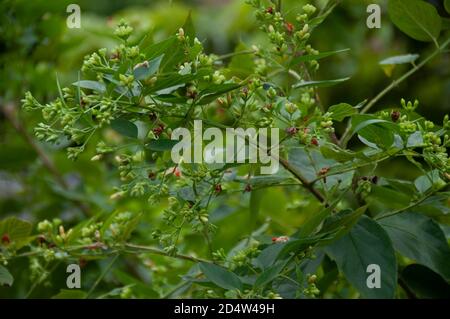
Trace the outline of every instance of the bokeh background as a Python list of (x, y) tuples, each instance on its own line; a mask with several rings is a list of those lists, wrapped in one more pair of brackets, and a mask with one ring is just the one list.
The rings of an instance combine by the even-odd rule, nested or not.
[[(110, 201), (109, 196), (119, 181), (117, 171), (91, 162), (90, 157), (95, 153), (92, 148), (76, 162), (69, 161), (61, 147), (37, 142), (33, 137), (33, 127), (41, 119), (39, 114), (26, 114), (20, 110), (20, 101), (26, 91), (32, 91), (34, 96), (44, 103), (57, 97), (56, 74), (63, 86), (76, 80), (84, 55), (103, 47), (114, 47), (116, 40), (113, 35), (114, 26), (124, 17), (136, 30), (134, 37), (145, 35), (155, 42), (175, 33), (191, 12), (199, 38), (209, 53), (224, 54), (232, 52), (237, 48), (263, 41), (255, 25), (251, 8), (242, 0), (200, 0), (196, 1), (158, 0), (78, 0), (32, 0), (2, 0), (0, 4), (0, 219), (13, 215), (33, 222), (58, 217), (68, 224), (74, 224), (83, 219), (86, 211), (94, 213), (123, 209), (146, 212), (146, 217), (138, 230), (142, 237), (148, 236), (148, 228), (154, 226), (161, 207), (149, 207), (145, 200), (128, 199), (117, 204)], [(322, 62), (318, 78), (325, 79), (351, 76), (351, 80), (342, 85), (319, 90), (324, 105), (346, 102), (355, 105), (381, 91), (390, 81), (378, 64), (380, 60), (393, 55), (417, 53), (425, 57), (433, 49), (431, 45), (411, 40), (394, 27), (387, 16), (386, 1), (343, 0), (330, 17), (312, 36), (313, 47), (323, 51), (351, 48), (348, 53), (336, 55)], [(450, 56), (446, 54), (433, 61), (394, 90), (377, 105), (378, 109), (398, 106), (401, 97), (420, 100), (421, 105), (419, 112), (433, 120), (438, 120), (450, 112)], [(112, 274), (111, 283), (128, 284), (138, 278), (142, 295), (149, 297), (159, 297), (158, 287), (173, 280), (171, 269), (183, 266), (154, 259), (151, 273), (143, 266), (137, 266), (130, 260)], [(263, 218), (272, 218), (283, 232), (296, 222), (288, 211), (302, 208), (302, 197), (290, 198), (286, 194), (274, 189), (263, 204)], [(226, 250), (245, 230), (245, 219), (239, 224), (239, 213), (248, 209), (236, 202), (234, 206), (227, 204), (212, 217), (221, 229), (215, 238)], [(18, 276), (13, 289), (0, 288), (0, 297), (23, 297), (28, 286), (26, 261), (17, 261), (13, 268), (24, 277)], [(369, 3), (378, 3), (383, 7), (382, 28), (371, 30), (366, 27), (366, 8)], [(382, 170), (393, 177), (414, 179), (415, 171), (403, 162), (391, 163)], [(66, 6), (76, 2), (81, 8), (81, 29), (68, 29), (66, 25)], [(61, 288), (56, 285), (35, 289), (34, 297), (49, 297)], [(317, 3), (322, 1), (284, 0), (286, 8), (300, 7), (307, 2)], [(86, 280), (95, 280), (97, 271), (106, 265), (101, 262), (87, 266), (93, 268)], [(393, 77), (400, 75), (409, 66), (399, 66), (394, 71)], [(65, 283), (64, 269), (54, 275), (61, 277), (61, 286)], [(197, 244), (200, 248), (202, 239), (198, 238)], [(195, 237), (189, 245), (196, 245)], [(441, 1), (430, 1), (439, 6)]]

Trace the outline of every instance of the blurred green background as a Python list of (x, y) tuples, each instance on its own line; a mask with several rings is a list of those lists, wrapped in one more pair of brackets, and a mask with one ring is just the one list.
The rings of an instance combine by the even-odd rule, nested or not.
[[(139, 38), (146, 35), (155, 42), (175, 33), (191, 12), (200, 39), (209, 53), (223, 54), (233, 52), (241, 42), (249, 46), (262, 41), (251, 8), (242, 0), (205, 0), (201, 1), (137, 0), (130, 1), (112, 0), (83, 1), (3, 0), (0, 4), (0, 108), (8, 113), (0, 112), (0, 219), (12, 215), (34, 222), (47, 218), (59, 217), (70, 225), (84, 219), (84, 210), (109, 213), (118, 206), (109, 200), (113, 187), (120, 184), (116, 170), (90, 162), (90, 158), (94, 153), (92, 149), (75, 163), (67, 159), (62, 147), (39, 143), (32, 138), (34, 125), (40, 120), (39, 114), (26, 114), (20, 111), (20, 100), (26, 91), (32, 91), (34, 96), (43, 103), (57, 97), (56, 74), (64, 87), (76, 80), (84, 55), (103, 47), (114, 47), (116, 40), (113, 35), (114, 26), (124, 17), (136, 30), (134, 37)], [(313, 47), (323, 51), (351, 48), (350, 52), (322, 61), (318, 79), (327, 79), (351, 76), (351, 80), (342, 85), (319, 91), (324, 105), (346, 102), (355, 105), (381, 91), (390, 81), (378, 64), (380, 60), (393, 55), (416, 53), (426, 57), (433, 48), (428, 44), (411, 40), (394, 27), (387, 17), (386, 1), (344, 0), (312, 36)], [(422, 105), (419, 112), (433, 120), (439, 120), (450, 111), (450, 57), (447, 53), (426, 66), (394, 90), (378, 104), (378, 109), (398, 106), (401, 97), (420, 100)], [(236, 199), (220, 206), (213, 216), (220, 229), (215, 240), (228, 250), (245, 231), (245, 220), (237, 213), (249, 209)], [(279, 229), (274, 225), (273, 233), (283, 231), (298, 223), (299, 215), (288, 214), (289, 210), (303, 207), (302, 198), (274, 189), (263, 205), (263, 216), (272, 218), (280, 224)], [(138, 230), (144, 238), (148, 234), (148, 230), (156, 221), (162, 207), (148, 207), (146, 201), (129, 199), (119, 203), (119, 208), (146, 212), (146, 218)], [(172, 281), (175, 275), (149, 277), (148, 273), (139, 266), (135, 269), (125, 263), (122, 267), (144, 282), (153, 282), (152, 289), (143, 287), (148, 296), (156, 296), (157, 280)], [(366, 27), (366, 8), (369, 3), (378, 3), (383, 7), (382, 28), (371, 30)], [(81, 8), (81, 29), (68, 29), (66, 25), (66, 6), (76, 2)], [(390, 166), (384, 168), (386, 173), (396, 177), (413, 179), (415, 170), (409, 170), (402, 161), (395, 165), (390, 162)], [(37, 289), (34, 296), (50, 296), (62, 287), (44, 287)], [(286, 8), (300, 7), (307, 2), (317, 3), (322, 1), (284, 0)], [(17, 279), (14, 296), (23, 296), (26, 288), (25, 280)], [(52, 172), (37, 154), (36, 147), (42, 150), (56, 170)], [(181, 265), (171, 263), (153, 269), (153, 273), (166, 272)], [(128, 274), (115, 272), (116, 281), (129, 282)], [(11, 297), (11, 289), (0, 288), (0, 297)], [(394, 71), (393, 78), (403, 73), (408, 66), (399, 66)], [(202, 238), (190, 239), (189, 244), (202, 246)], [(17, 261), (16, 269), (26, 269), (25, 261)], [(88, 266), (99, 269), (105, 265), (100, 263)], [(237, 220), (241, 220), (243, 226), (227, 227), (227, 225), (238, 225)], [(92, 281), (97, 276), (92, 271)], [(65, 276), (62, 268), (59, 276)]]

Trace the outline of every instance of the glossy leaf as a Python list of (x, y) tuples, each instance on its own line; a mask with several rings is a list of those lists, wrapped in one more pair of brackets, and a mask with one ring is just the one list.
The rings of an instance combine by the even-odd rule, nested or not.
[(328, 112), (332, 113), (331, 117), (332, 119), (337, 121), (341, 121), (345, 118), (355, 114), (357, 113), (357, 111), (354, 107), (349, 104), (345, 103), (341, 103), (336, 105), (331, 106), (328, 110)]
[(105, 84), (97, 81), (87, 80), (82, 80), (80, 81), (75, 82), (71, 85), (77, 86), (76, 87), (88, 89), (99, 92), (100, 93), (104, 93), (106, 90)]
[(378, 63), (381, 65), (394, 65), (411, 63), (415, 62), (419, 57), (419, 55), (417, 54), (405, 54), (407, 55), (402, 55), (390, 57), (383, 60)]
[(147, 148), (152, 151), (162, 152), (171, 150), (179, 141), (178, 140), (160, 139), (156, 139), (158, 140), (153, 140), (146, 144)]
[[(337, 263), (339, 270), (343, 272), (348, 281), (357, 289), (364, 298), (393, 298), (394, 296), (397, 284), (397, 266), (394, 249), (388, 236), (381, 226), (374, 221), (364, 215), (348, 234), (325, 248), (326, 253)], [(369, 289), (366, 282), (368, 276), (367, 267), (372, 264), (376, 264), (380, 266), (381, 270), (381, 288)]]
[(441, 30), (441, 20), (435, 7), (427, 2), (420, 0), (388, 0), (388, 9), (389, 15), (394, 24), (402, 31), (415, 40), (424, 41), (432, 41), (436, 42)]
[(157, 57), (147, 63), (143, 63), (139, 66), (133, 71), (135, 79), (139, 80), (143, 80), (148, 78), (153, 75), (158, 71), (159, 67), (164, 56), (164, 54)]

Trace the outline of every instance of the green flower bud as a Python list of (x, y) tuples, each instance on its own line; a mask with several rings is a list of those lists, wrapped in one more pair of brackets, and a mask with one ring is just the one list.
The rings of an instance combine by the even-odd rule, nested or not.
[(41, 233), (49, 232), (52, 231), (53, 227), (53, 225), (50, 221), (46, 220), (43, 221), (38, 223), (37, 230)]
[(314, 14), (316, 12), (317, 8), (314, 6), (310, 4), (306, 4), (306, 5), (302, 7), (303, 11), (308, 15), (310, 16)]

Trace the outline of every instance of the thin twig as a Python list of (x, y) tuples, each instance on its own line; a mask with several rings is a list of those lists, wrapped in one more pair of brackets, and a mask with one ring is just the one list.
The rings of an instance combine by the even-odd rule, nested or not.
[(150, 253), (158, 255), (186, 260), (194, 262), (214, 263), (212, 261), (187, 255), (179, 254), (169, 254), (165, 252), (162, 250), (152, 247), (139, 245), (135, 244), (128, 243), (124, 245), (126, 247), (138, 250), (145, 253)]
[(119, 255), (118, 253), (117, 256), (116, 254), (103, 272), (98, 278), (85, 297), (85, 299), (88, 299), (98, 285), (106, 275), (109, 271), (117, 259)]
[[(413, 74), (419, 70), (439, 54), (443, 52), (446, 47), (450, 44), (450, 37), (446, 41), (431, 54), (420, 63), (416, 65), (410, 70), (390, 84), (369, 102), (366, 105), (361, 111), (360, 114), (364, 114), (366, 113), (387, 94), (396, 87)], [(345, 147), (351, 137), (351, 125), (349, 120), (346, 130), (342, 136), (340, 143), (342, 147)]]

